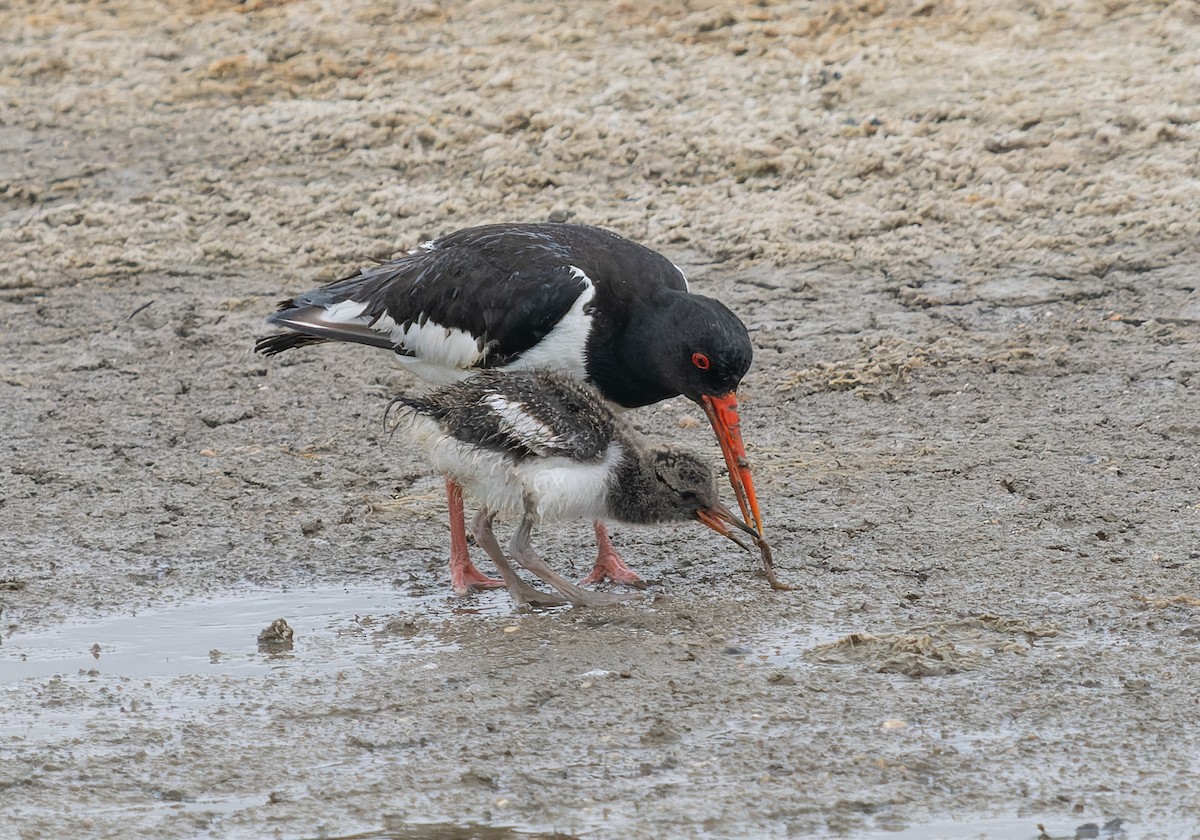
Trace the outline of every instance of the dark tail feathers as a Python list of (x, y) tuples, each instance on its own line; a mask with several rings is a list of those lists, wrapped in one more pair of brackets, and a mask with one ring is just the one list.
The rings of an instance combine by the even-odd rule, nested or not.
[(324, 343), (328, 340), (321, 337), (295, 332), (286, 332), (256, 339), (255, 351), (266, 356), (273, 356), (291, 349), (312, 344)]

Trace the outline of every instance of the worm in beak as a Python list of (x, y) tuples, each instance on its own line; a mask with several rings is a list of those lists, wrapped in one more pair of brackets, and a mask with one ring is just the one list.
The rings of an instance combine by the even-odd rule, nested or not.
[(706, 526), (734, 542), (746, 551), (751, 551), (750, 547), (729, 527), (732, 526), (748, 533), (755, 542), (759, 542), (759, 536), (753, 529), (739, 519), (730, 511), (718, 502), (708, 509), (700, 509), (695, 512), (695, 517)]

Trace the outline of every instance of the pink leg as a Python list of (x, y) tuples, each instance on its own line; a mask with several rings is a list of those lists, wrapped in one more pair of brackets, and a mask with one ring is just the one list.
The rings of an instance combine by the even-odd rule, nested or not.
[(447, 476), (446, 481), (451, 537), (451, 553), (449, 562), (453, 592), (461, 596), (466, 595), (475, 590), (490, 588), (501, 588), (505, 586), (504, 580), (488, 577), (479, 571), (472, 562), (469, 556), (467, 543), (462, 492), (461, 487), (452, 479)]
[(583, 585), (599, 583), (606, 578), (614, 582), (642, 588), (647, 586), (640, 576), (623, 562), (612, 545), (603, 521), (595, 519), (594, 524), (598, 553), (593, 570), (579, 582)]

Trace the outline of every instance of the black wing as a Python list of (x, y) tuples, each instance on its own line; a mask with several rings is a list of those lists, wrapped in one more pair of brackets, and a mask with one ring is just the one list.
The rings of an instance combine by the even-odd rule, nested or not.
[(393, 332), (429, 322), (468, 334), (478, 345), (479, 359), (467, 367), (489, 368), (510, 363), (548, 334), (592, 283), (573, 266), (571, 250), (552, 237), (556, 225), (503, 226), (499, 225), (460, 231), (419, 250), (283, 302), (268, 322), (295, 331), (260, 339), (256, 349), (270, 355), (308, 343), (325, 340), (349, 341), (387, 348), (409, 355), (421, 355), (421, 350), (408, 347)]
[(543, 370), (510, 372), (487, 371), (422, 397), (399, 397), (397, 401), (420, 413), (438, 420), (449, 435), (468, 444), (506, 453), (518, 458), (562, 456), (582, 463), (601, 460), (618, 434), (618, 421), (594, 391), (559, 374)]

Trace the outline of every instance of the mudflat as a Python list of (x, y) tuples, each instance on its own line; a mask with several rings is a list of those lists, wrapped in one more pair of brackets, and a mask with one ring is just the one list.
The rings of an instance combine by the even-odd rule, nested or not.
[[(0, 837), (892, 837), (1047, 837), (1200, 837), (1200, 181), (1200, 13), (1192, 2), (461, 2), (17, 2), (0, 10), (0, 606)], [(417, 386), (382, 350), (320, 346), (265, 360), (252, 351), (277, 300), (472, 223), (549, 219), (596, 223), (662, 251), (748, 323), (757, 356), (741, 390), (743, 426), (779, 574), (795, 591), (771, 591), (759, 561), (701, 527), (614, 528), (615, 546), (652, 583), (646, 601), (611, 608), (515, 613), (503, 591), (461, 599), (449, 595), (442, 486), (406, 439), (383, 429), (386, 401)], [(628, 415), (646, 435), (719, 455), (699, 408), (679, 399)], [(583, 575), (592, 561), (591, 528), (586, 523), (541, 529), (536, 544), (562, 572)], [(258, 635), (280, 617), (295, 631), (289, 645)]]

